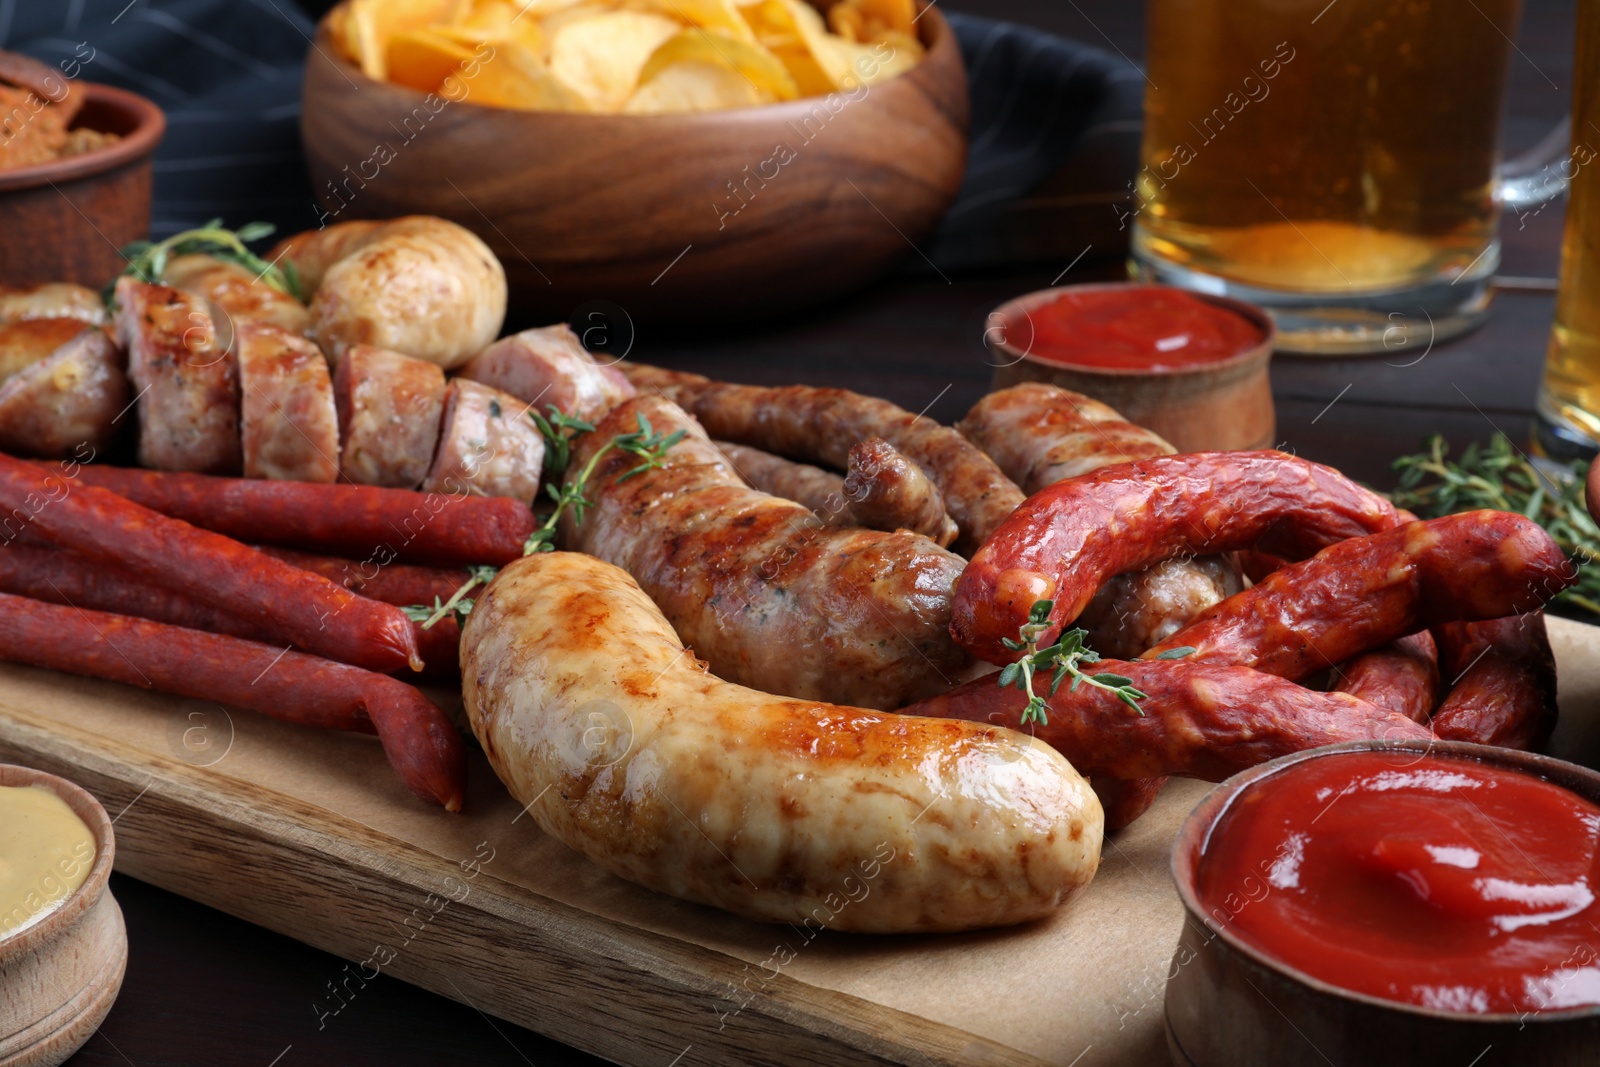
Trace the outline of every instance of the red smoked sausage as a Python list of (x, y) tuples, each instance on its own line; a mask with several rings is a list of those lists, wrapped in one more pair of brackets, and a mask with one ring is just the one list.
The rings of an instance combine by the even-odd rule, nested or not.
[(1532, 751), (1542, 748), (1554, 729), (1557, 716), (1555, 664), (1542, 611), (1520, 616), (1473, 623), (1446, 624), (1435, 629), (1450, 691), (1433, 716), (1434, 731), (1441, 739), (1470, 741)]
[(0, 659), (231, 705), (301, 724), (334, 729), (377, 732), (392, 766), (413, 793), (455, 812), (461, 809), (465, 790), (465, 752), (458, 733), (440, 709), (411, 686), (379, 674), (263, 644), (108, 613), (64, 607), (0, 593)]
[(1437, 650), (1434, 640), (1427, 632), (1406, 636), (1353, 658), (1339, 668), (1339, 678), (1333, 689), (1406, 716), (1416, 722), (1426, 724), (1434, 710), (1440, 679)]
[(1539, 525), (1517, 514), (1487, 510), (1450, 515), (1331, 545), (1311, 559), (1279, 569), (1257, 585), (1217, 605), (1172, 637), (1145, 653), (1146, 658), (1184, 645), (1197, 649), (1189, 659), (1244, 665), (1296, 681), (1402, 636), (1444, 621), (1495, 619), (1535, 609), (1576, 580), (1576, 573), (1564, 552)]
[[(1046, 725), (1022, 725), (1021, 716), (1027, 697), (1014, 687), (1000, 688), (992, 675), (901, 709), (901, 713), (990, 723), (1034, 734), (1063, 754), (1082, 775), (1140, 779), (1174, 774), (1219, 782), (1239, 771), (1284, 754), (1332, 743), (1372, 738), (1427, 739), (1429, 731), (1404, 717), (1340, 693), (1320, 693), (1246, 667), (1177, 661), (1102, 661), (1093, 669), (1124, 676), (1147, 695), (1136, 712), (1111, 692), (1084, 685), (1075, 690), (1064, 684), (1050, 698)], [(1048, 674), (1036, 678), (1036, 690), (1042, 697), (1048, 689)]]
[(384, 672), (423, 665), (410, 621), (399, 608), (364, 599), (322, 578), (262, 554), (241, 543), (157, 513), (106, 490), (75, 482), (73, 478), (0, 454), (0, 541), (10, 542), (22, 528), (29, 528), (57, 544), (101, 561), (120, 565), (163, 587), (255, 621), (284, 642), (337, 661)]
[(71, 468), (71, 476), (86, 484), (106, 488), (157, 512), (241, 540), (329, 554), (381, 567), (397, 560), (439, 566), (478, 564), (501, 566), (523, 555), (524, 544), (537, 525), (527, 505), (514, 500), (424, 493), (372, 487), (229, 478), (91, 465)]
[(963, 647), (992, 663), (1006, 664), (1016, 657), (1002, 642), (1015, 639), (1036, 600), (1054, 599), (1053, 628), (1043, 638), (1048, 643), (1064, 622), (1076, 618), (1108, 578), (1178, 556), (1211, 554), (1257, 546), (1272, 553), (1300, 560), (1339, 540), (1392, 528), (1397, 522), (1393, 506), (1331, 469), (1275, 451), (1196, 453), (1157, 457), (1105, 468), (1048, 486), (1031, 497), (998, 527), (973, 557), (956, 585), (952, 634)]

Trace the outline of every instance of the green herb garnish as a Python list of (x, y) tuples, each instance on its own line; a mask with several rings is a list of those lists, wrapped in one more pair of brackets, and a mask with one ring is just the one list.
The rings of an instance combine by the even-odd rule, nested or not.
[(125, 274), (151, 284), (160, 284), (171, 257), (189, 254), (206, 254), (227, 262), (235, 263), (255, 273), (260, 281), (303, 302), (305, 298), (294, 264), (286, 259), (281, 266), (263, 260), (247, 247), (247, 243), (267, 237), (276, 230), (272, 223), (250, 222), (236, 231), (225, 229), (219, 217), (196, 229), (180, 232), (160, 242), (136, 241), (124, 246), (122, 254), (128, 262), (121, 273), (108, 284), (102, 294), (108, 306), (113, 305), (115, 282)]
[[(1147, 697), (1127, 677), (1108, 672), (1087, 675), (1078, 664), (1093, 664), (1101, 659), (1099, 654), (1086, 646), (1087, 630), (1077, 628), (1062, 632), (1056, 644), (1040, 649), (1036, 643), (1050, 626), (1049, 617), (1054, 605), (1051, 599), (1035, 601), (1030, 610), (1028, 622), (1019, 627), (1018, 639), (1001, 639), (1008, 649), (1023, 653), (1020, 659), (1000, 670), (998, 683), (1003, 688), (1013, 685), (1029, 697), (1020, 724), (1047, 724), (1048, 702), (1034, 692), (1034, 671), (1055, 669), (1048, 691), (1052, 697), (1067, 678), (1073, 679), (1069, 691), (1075, 691), (1082, 683), (1111, 692), (1142, 716), (1138, 701)], [(1159, 658), (1176, 659), (1192, 653), (1194, 648), (1180, 648), (1163, 653)]]
[(1485, 448), (1472, 443), (1453, 461), (1448, 458), (1450, 448), (1441, 435), (1433, 435), (1424, 442), (1424, 453), (1398, 458), (1392, 466), (1402, 474), (1392, 501), (1426, 519), (1479, 508), (1515, 512), (1541, 525), (1578, 566), (1576, 583), (1553, 598), (1552, 602), (1600, 616), (1600, 571), (1587, 565), (1600, 560), (1600, 529), (1585, 507), (1584, 485), (1589, 464), (1581, 461), (1565, 464), (1540, 459), (1538, 467), (1505, 436), (1497, 433)]

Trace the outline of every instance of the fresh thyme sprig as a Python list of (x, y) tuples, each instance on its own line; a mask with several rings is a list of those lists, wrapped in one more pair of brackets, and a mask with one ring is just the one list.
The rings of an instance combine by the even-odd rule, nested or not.
[[(225, 261), (236, 263), (255, 273), (262, 282), (299, 300), (305, 299), (297, 272), (292, 261), (285, 259), (281, 266), (265, 261), (251, 251), (246, 243), (267, 237), (276, 229), (271, 223), (251, 222), (236, 231), (225, 229), (219, 217), (199, 228), (178, 233), (160, 242), (134, 241), (121, 250), (128, 263), (118, 276), (130, 275), (150, 284), (159, 284), (171, 257), (186, 254), (203, 253)], [(113, 303), (116, 278), (112, 278), (102, 294), (108, 305)]]
[(1542, 526), (1579, 566), (1576, 584), (1556, 596), (1552, 603), (1600, 616), (1600, 571), (1590, 565), (1600, 560), (1600, 529), (1585, 507), (1584, 486), (1589, 464), (1581, 462), (1563, 464), (1541, 460), (1537, 467), (1503, 435), (1496, 434), (1485, 448), (1473, 443), (1454, 462), (1448, 458), (1450, 448), (1441, 435), (1433, 435), (1424, 442), (1424, 453), (1398, 458), (1392, 466), (1401, 473), (1393, 502), (1426, 518), (1477, 509), (1494, 509), (1519, 513)]
[[(1020, 626), (1018, 639), (1001, 639), (1009, 650), (1023, 653), (1019, 659), (1003, 668), (997, 682), (1003, 688), (1013, 685), (1029, 697), (1021, 718), (1022, 725), (1047, 723), (1048, 702), (1034, 691), (1035, 671), (1054, 669), (1048, 692), (1052, 697), (1067, 678), (1073, 679), (1068, 691), (1076, 691), (1082, 683), (1111, 692), (1140, 715), (1144, 714), (1138, 702), (1149, 695), (1134, 686), (1131, 679), (1109, 672), (1087, 674), (1078, 665), (1100, 662), (1100, 655), (1086, 646), (1087, 630), (1076, 628), (1063, 632), (1055, 644), (1042, 649), (1038, 648), (1038, 640), (1050, 626), (1049, 617), (1054, 605), (1052, 600), (1042, 599), (1031, 605), (1028, 622)], [(1161, 652), (1158, 659), (1178, 659), (1195, 652), (1191, 646)]]
[(465, 598), (465, 594), (477, 586), (491, 581), (499, 571), (496, 567), (486, 566), (469, 567), (469, 580), (456, 590), (448, 600), (441, 603), (436, 596), (432, 609), (425, 605), (407, 607), (402, 610), (414, 621), (422, 623), (422, 629), (429, 629), (442, 619), (452, 614), (456, 615), (458, 622), (464, 623), (473, 606), (473, 601)]
[[(607, 445), (594, 453), (576, 477), (564, 478), (559, 488), (553, 480), (546, 485), (546, 492), (555, 502), (555, 508), (542, 525), (526, 541), (524, 552), (528, 554), (553, 550), (557, 527), (564, 514), (570, 510), (575, 523), (581, 524), (587, 511), (594, 504), (586, 494), (589, 481), (602, 458), (615, 448), (642, 458), (641, 463), (617, 477), (616, 482), (620, 483), (646, 471), (662, 467), (668, 451), (685, 437), (686, 431), (681, 429), (665, 436), (657, 432), (644, 414), (638, 413), (637, 418), (639, 431), (615, 436)], [(552, 405), (550, 419), (535, 415), (535, 422), (547, 439), (547, 449), (560, 452), (562, 475), (570, 464), (572, 441), (582, 433), (593, 431), (594, 427), (584, 422), (566, 417)]]

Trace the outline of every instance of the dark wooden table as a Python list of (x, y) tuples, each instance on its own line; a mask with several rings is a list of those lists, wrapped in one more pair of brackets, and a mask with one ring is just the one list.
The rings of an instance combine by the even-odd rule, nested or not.
[[(106, 1023), (71, 1062), (78, 1067), (182, 1065), (186, 1067), (301, 1067), (308, 1064), (469, 1064), (487, 1067), (599, 1063), (538, 1035), (385, 977), (369, 983), (348, 1008), (319, 1028), (313, 1007), (340, 963), (328, 955), (126, 877), (112, 877), (128, 922), (131, 952), (124, 990)], [(1435, 431), (1462, 445), (1501, 430), (1520, 442), (1526, 437), (1552, 312), (1563, 208), (1558, 203), (1528, 218), (1505, 220), (1502, 275), (1516, 281), (1498, 296), (1490, 322), (1471, 336), (1426, 348), (1425, 339), (1380, 358), (1329, 360), (1279, 357), (1272, 366), (1280, 436), (1286, 447), (1382, 487), (1390, 484), (1389, 462)], [(846, 302), (767, 326), (668, 338), (639, 337), (635, 356), (741, 380), (833, 384), (875, 393), (951, 422), (986, 389), (989, 371), (980, 341), (987, 312), (1013, 294), (1047, 285), (1067, 263), (976, 278), (892, 280)], [(1514, 62), (1506, 145), (1512, 153), (1532, 143), (1566, 110), (1570, 88), (1573, 6), (1571, 0), (1529, 0)], [(1142, 56), (1141, 6), (1121, 0), (944, 0), (944, 7), (1021, 21), (1120, 52), (1135, 64)], [(1076, 270), (1066, 280), (1089, 280), (1090, 271)]]

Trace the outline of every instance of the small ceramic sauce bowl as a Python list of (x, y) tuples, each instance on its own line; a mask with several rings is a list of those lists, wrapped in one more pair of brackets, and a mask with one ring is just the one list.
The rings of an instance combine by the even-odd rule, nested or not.
[(77, 155), (17, 168), (0, 169), (0, 285), (28, 286), (49, 282), (71, 282), (100, 289), (124, 267), (121, 247), (148, 234), (151, 202), (151, 157), (166, 128), (161, 108), (140, 95), (107, 85), (81, 83), (88, 96), (73, 125), (120, 135), (117, 142)]
[(1538, 778), (1600, 804), (1600, 773), (1547, 756), (1459, 742), (1371, 741), (1334, 745), (1280, 757), (1232, 777), (1208, 794), (1182, 824), (1172, 852), (1172, 870), (1186, 914), (1178, 948), (1169, 970), (1165, 1002), (1167, 1036), (1173, 1063), (1185, 1067), (1241, 1067), (1380, 1064), (1390, 1067), (1441, 1064), (1482, 1067), (1593, 1065), (1600, 1051), (1600, 1006), (1494, 1014), (1455, 1013), (1376, 997), (1341, 988), (1286, 965), (1237, 936), (1227, 923), (1208, 920), (1198, 887), (1201, 857), (1215, 829), (1237, 795), (1262, 779), (1303, 762), (1357, 751), (1465, 759)]
[(1231, 356), (1190, 366), (1153, 369), (1076, 365), (1032, 354), (1028, 318), (1030, 312), (1068, 293), (1161, 291), (1165, 288), (1126, 281), (1047, 288), (1015, 298), (990, 313), (985, 339), (994, 363), (993, 388), (998, 389), (1025, 382), (1043, 382), (1084, 394), (1115, 408), (1127, 420), (1161, 435), (1180, 452), (1267, 448), (1275, 444), (1275, 411), (1267, 368), (1276, 340), (1276, 327), (1268, 314), (1254, 305), (1226, 297), (1195, 293), (1187, 295), (1238, 315), (1257, 329), (1261, 341)]
[(0, 937), (0, 1067), (51, 1067), (64, 1061), (88, 1040), (104, 1020), (122, 984), (129, 947), (122, 913), (107, 887), (115, 852), (113, 829), (105, 810), (86, 790), (64, 779), (29, 768), (0, 764), (0, 787), (41, 786), (55, 792), (90, 829), (97, 851), (86, 879), (53, 912), (14, 933)]

